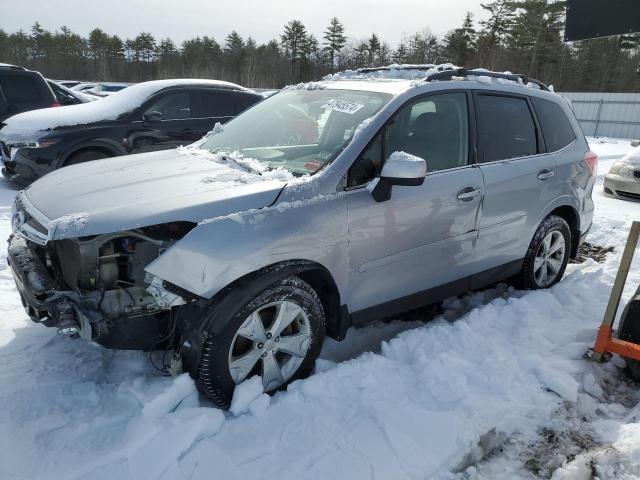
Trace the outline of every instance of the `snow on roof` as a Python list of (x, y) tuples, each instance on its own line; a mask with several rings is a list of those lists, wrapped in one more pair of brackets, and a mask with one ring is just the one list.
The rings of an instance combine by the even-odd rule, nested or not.
[[(314, 82), (298, 85), (293, 88), (327, 88), (333, 82), (340, 82), (340, 87), (333, 88), (344, 88), (343, 81), (351, 82), (363, 89), (362, 82), (367, 82), (367, 89), (385, 91), (392, 93), (397, 93), (407, 88), (427, 84), (428, 78), (444, 72), (460, 70), (465, 72), (457, 76), (453, 74), (450, 78), (442, 79), (449, 81), (472, 81), (487, 84), (492, 84), (527, 87), (537, 89), (541, 89), (540, 83), (508, 72), (493, 72), (489, 70), (480, 68), (472, 69), (463, 69), (450, 63), (438, 64), (392, 64), (384, 67), (362, 68), (355, 70), (347, 70), (324, 76), (323, 82)], [(394, 87), (386, 88), (382, 85), (392, 83)], [(503, 79), (491, 75), (504, 75)], [(441, 81), (432, 77), (432, 81)], [(548, 90), (553, 91), (552, 86)]]
[(10, 136), (14, 139), (23, 137), (27, 138), (65, 126), (82, 125), (107, 120), (114, 120), (140, 106), (144, 101), (157, 92), (166, 88), (182, 85), (211, 85), (239, 90), (251, 91), (235, 84), (223, 81), (200, 79), (173, 79), (169, 80), (159, 80), (139, 83), (119, 91), (99, 101), (56, 108), (47, 108), (25, 112), (11, 117), (5, 121), (5, 125), (0, 131), (1, 136)]
[(334, 80), (423, 80), (430, 75), (446, 70), (450, 70), (460, 68), (450, 63), (440, 64), (441, 65), (429, 64), (392, 64), (385, 67), (367, 68), (363, 68), (355, 70), (347, 70), (327, 75), (322, 79), (327, 81)]

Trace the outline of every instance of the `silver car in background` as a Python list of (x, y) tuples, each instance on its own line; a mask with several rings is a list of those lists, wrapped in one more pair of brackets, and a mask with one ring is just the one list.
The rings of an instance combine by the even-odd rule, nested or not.
[(610, 195), (627, 199), (640, 200), (640, 146), (637, 146), (635, 149), (613, 164), (604, 180), (604, 192)]
[(287, 89), (267, 98), (188, 148), (120, 157), (72, 166), (46, 175), (18, 195), (13, 214), (14, 235), (9, 239), (9, 260), (23, 303), (34, 321), (56, 327), (61, 334), (79, 336), (111, 348), (175, 349), (171, 371), (181, 368), (192, 375), (201, 391), (220, 406), (228, 406), (237, 383), (259, 374), (266, 392), (273, 392), (311, 373), (326, 334), (341, 341), (348, 328), (511, 278), (520, 288), (547, 288), (558, 282), (591, 226), (593, 211), (592, 193), (597, 163), (567, 102), (540, 83), (522, 76), (454, 68), (447, 66), (416, 67), (410, 80), (402, 68), (363, 70)]

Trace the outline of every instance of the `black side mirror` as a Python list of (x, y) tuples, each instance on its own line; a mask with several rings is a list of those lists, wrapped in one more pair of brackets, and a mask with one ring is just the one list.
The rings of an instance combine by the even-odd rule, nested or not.
[(148, 123), (160, 121), (163, 119), (163, 115), (161, 112), (157, 111), (149, 111), (151, 112), (146, 112), (143, 116), (143, 122)]

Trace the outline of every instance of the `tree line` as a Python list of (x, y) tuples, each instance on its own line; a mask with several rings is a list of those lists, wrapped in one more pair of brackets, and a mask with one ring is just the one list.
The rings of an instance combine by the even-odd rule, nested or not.
[(233, 30), (221, 42), (210, 36), (192, 38), (178, 45), (169, 38), (157, 39), (146, 31), (131, 39), (123, 39), (95, 27), (86, 38), (64, 26), (52, 33), (36, 22), (29, 31), (6, 32), (0, 28), (0, 61), (38, 70), (50, 78), (137, 82), (161, 78), (193, 77), (225, 80), (256, 88), (279, 88), (288, 84), (318, 79), (328, 73), (339, 70), (381, 66), (393, 63), (452, 63), (456, 65), (522, 73), (566, 91), (637, 91), (640, 79), (635, 70), (640, 60), (640, 35), (628, 35), (570, 43), (563, 42), (565, 2), (552, 0), (496, 0), (481, 4), (485, 17), (476, 23), (471, 13), (467, 13), (460, 26), (439, 38), (427, 28), (406, 37), (393, 47), (374, 32), (366, 39), (352, 39), (338, 18), (331, 18), (319, 39), (309, 31), (300, 20), (289, 20), (277, 38), (262, 44)]

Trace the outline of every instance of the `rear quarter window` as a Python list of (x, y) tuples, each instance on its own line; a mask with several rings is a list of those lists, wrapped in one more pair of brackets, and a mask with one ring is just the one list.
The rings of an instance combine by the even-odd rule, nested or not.
[(575, 131), (562, 108), (554, 102), (534, 97), (533, 96), (532, 100), (540, 125), (545, 143), (548, 151), (551, 152), (559, 150), (567, 146), (576, 139)]
[(0, 86), (7, 101), (18, 103), (37, 102), (45, 99), (43, 92), (44, 88), (41, 82), (35, 77), (31, 75), (12, 74), (10, 75), (4, 75), (0, 76)]
[(239, 108), (234, 99), (232, 92), (210, 90), (212, 91), (200, 91), (200, 116), (207, 118), (214, 117), (229, 117), (237, 115)]

